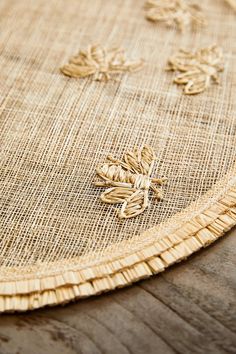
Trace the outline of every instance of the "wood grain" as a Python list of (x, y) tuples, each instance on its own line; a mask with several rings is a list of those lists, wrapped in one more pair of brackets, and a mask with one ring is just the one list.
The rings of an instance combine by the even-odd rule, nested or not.
[(78, 302), (64, 307), (50, 308), (22, 314), (4, 315), (0, 316), (0, 354), (73, 354), (77, 353), (88, 354), (105, 353), (109, 354), (146, 353), (154, 354), (191, 353), (236, 353), (236, 229), (208, 248), (198, 253), (186, 261), (169, 269), (162, 274), (128, 288)]

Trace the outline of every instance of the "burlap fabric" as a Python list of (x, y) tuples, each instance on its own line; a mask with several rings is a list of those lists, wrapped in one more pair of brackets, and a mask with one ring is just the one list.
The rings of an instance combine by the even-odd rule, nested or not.
[[(223, 0), (206, 0), (202, 5), (208, 23), (207, 27), (181, 33), (174, 28), (152, 24), (145, 19), (144, 1), (125, 0), (17, 1), (4, 0), (0, 4), (1, 119), (0, 132), (1, 156), (0, 212), (1, 216), (0, 239), (0, 304), (1, 310), (27, 310), (50, 304), (63, 303), (72, 299), (90, 295), (121, 286), (158, 272), (218, 238), (235, 223), (236, 187), (235, 149), (236, 143), (236, 44), (236, 16)], [(119, 220), (111, 205), (102, 203), (99, 197), (102, 189), (94, 187), (95, 168), (110, 153), (120, 158), (125, 151), (145, 143), (152, 146), (158, 157), (154, 170), (154, 175), (168, 177), (164, 201), (156, 202), (152, 199), (148, 210), (134, 219)], [(222, 47), (225, 54), (225, 70), (220, 76), (220, 85), (213, 85), (205, 92), (194, 97), (183, 95), (181, 89), (172, 83), (174, 75), (165, 71), (168, 58), (181, 47), (195, 49), (216, 43)], [(130, 59), (144, 58), (146, 65), (140, 72), (121, 75), (117, 81), (96, 82), (91, 79), (74, 79), (63, 76), (58, 69), (72, 56), (92, 43), (99, 43), (106, 47), (122, 46)]]

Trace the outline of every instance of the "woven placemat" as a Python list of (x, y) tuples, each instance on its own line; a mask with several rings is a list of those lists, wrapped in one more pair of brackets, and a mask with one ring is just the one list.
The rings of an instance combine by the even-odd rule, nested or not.
[[(0, 166), (0, 262), (0, 311), (28, 310), (61, 303), (120, 287), (159, 272), (219, 238), (236, 223), (236, 93), (236, 16), (224, 0), (206, 0), (201, 7), (207, 22), (207, 26), (194, 28), (188, 27), (181, 33), (177, 27), (148, 21), (145, 17), (144, 1), (131, 0), (61, 1), (4, 1), (0, 2), (1, 84), (0, 99), (1, 103), (0, 136), (1, 153)], [(149, 207), (137, 217), (120, 220), (113, 205), (101, 202), (100, 196), (104, 190), (93, 185), (97, 167), (111, 154), (120, 160), (125, 152), (145, 144), (151, 146), (157, 157), (152, 172), (154, 177), (168, 177), (168, 183), (163, 187), (164, 199), (156, 202), (153, 193), (149, 193)], [(197, 96), (184, 95), (181, 87), (173, 84), (174, 74), (165, 70), (169, 58), (182, 47), (190, 51), (213, 45), (221, 46), (224, 54), (224, 70), (220, 75), (219, 84), (213, 84)], [(142, 59), (146, 63), (138, 72), (124, 72), (114, 79), (96, 82), (90, 77), (79, 79), (65, 76), (59, 70), (71, 57), (95, 42), (106, 48), (122, 47), (130, 60)]]

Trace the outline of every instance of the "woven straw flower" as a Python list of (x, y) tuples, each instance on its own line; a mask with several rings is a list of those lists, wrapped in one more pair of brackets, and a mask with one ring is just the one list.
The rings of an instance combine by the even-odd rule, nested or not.
[(186, 0), (148, 0), (145, 5), (146, 11), (146, 18), (153, 22), (164, 22), (168, 25), (176, 25), (182, 32), (187, 26), (202, 25), (206, 23), (206, 22), (202, 14), (201, 9), (199, 6)]
[(223, 71), (224, 67), (223, 62), (223, 53), (221, 48), (215, 45), (209, 47), (198, 50), (199, 51), (192, 52), (180, 49), (178, 53), (172, 56), (169, 60), (169, 65), (168, 70), (180, 72), (173, 80), (176, 84), (184, 85), (184, 94), (191, 95), (200, 93), (207, 89), (211, 84), (212, 82), (219, 83), (218, 73)]
[(167, 179), (152, 178), (151, 175), (156, 157), (151, 147), (144, 145), (143, 147), (134, 149), (134, 151), (125, 153), (123, 161), (115, 159), (111, 156), (106, 157), (109, 161), (97, 167), (96, 174), (103, 180), (101, 181), (93, 183), (97, 186), (102, 187), (111, 187), (101, 194), (101, 200), (106, 203), (115, 204), (122, 204), (121, 208), (118, 212), (118, 217), (121, 219), (125, 219), (134, 217), (142, 213), (149, 205), (149, 189), (153, 190), (158, 200), (162, 199), (162, 190), (155, 185), (161, 186), (166, 183)]
[(228, 5), (236, 12), (236, 0), (225, 0)]
[(91, 45), (85, 51), (81, 51), (76, 55), (69, 59), (69, 63), (65, 65), (60, 69), (62, 73), (68, 76), (76, 78), (83, 78), (88, 76), (92, 76), (94, 80), (101, 81), (108, 81), (113, 75), (120, 74), (126, 72), (134, 72), (139, 70), (143, 67), (144, 61), (142, 60), (130, 61), (126, 58), (123, 50), (119, 48), (113, 48), (110, 50), (105, 49), (99, 45)]

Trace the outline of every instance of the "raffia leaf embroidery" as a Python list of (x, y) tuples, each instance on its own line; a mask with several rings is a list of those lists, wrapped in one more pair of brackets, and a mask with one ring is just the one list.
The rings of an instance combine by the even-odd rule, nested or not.
[(167, 70), (176, 71), (178, 72), (178, 75), (174, 78), (173, 82), (180, 85), (184, 85), (184, 89), (183, 92), (188, 95), (192, 95), (200, 93), (207, 89), (211, 84), (212, 82), (219, 83), (219, 78), (218, 73), (223, 71), (224, 67), (223, 52), (221, 48), (213, 44), (212, 46), (204, 48), (194, 52), (188, 51), (181, 49), (174, 55), (169, 59), (168, 66)]
[(123, 50), (119, 48), (113, 48), (108, 50), (99, 45), (90, 45), (87, 50), (81, 51), (76, 55), (69, 59), (69, 63), (60, 68), (61, 72), (66, 75), (71, 77), (78, 78), (83, 78), (88, 76), (92, 76), (94, 80), (99, 81), (108, 81), (112, 76), (126, 72), (132, 72), (139, 71), (144, 66), (144, 61), (141, 59), (135, 61), (131, 61), (127, 59)]
[(236, 12), (236, 0), (225, 0), (228, 5)]
[(182, 32), (186, 27), (200, 25), (205, 25), (206, 21), (202, 13), (201, 7), (187, 0), (148, 0), (145, 5), (146, 13), (146, 17), (149, 21), (156, 22), (164, 22), (168, 25), (176, 25)]
[(96, 172), (102, 181), (98, 181), (94, 182), (95, 186), (102, 187), (111, 187), (101, 194), (101, 200), (106, 203), (115, 204), (122, 204), (121, 208), (118, 212), (118, 218), (125, 219), (134, 217), (142, 213), (149, 205), (149, 199), (148, 195), (150, 189), (154, 192), (157, 199), (159, 200), (163, 198), (162, 191), (157, 185), (161, 186), (167, 182), (167, 178), (152, 178), (151, 175), (156, 157), (151, 146), (144, 145), (143, 147), (134, 149), (133, 151), (125, 153), (123, 160), (118, 160), (109, 155), (106, 162), (97, 167)]

